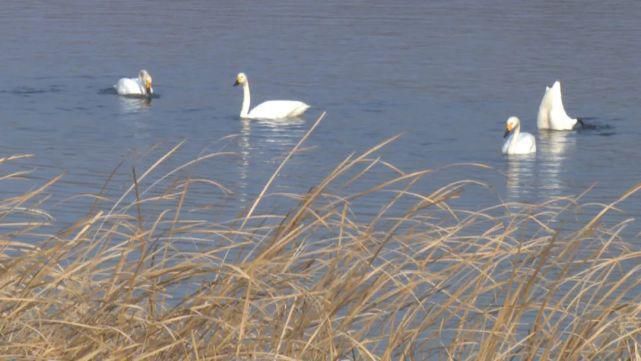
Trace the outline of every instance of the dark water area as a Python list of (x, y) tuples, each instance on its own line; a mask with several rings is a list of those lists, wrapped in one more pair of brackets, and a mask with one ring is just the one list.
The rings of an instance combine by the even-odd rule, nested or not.
[[(69, 0), (65, 1), (6, 1), (0, 10), (0, 94), (0, 154), (31, 153), (35, 157), (20, 161), (18, 168), (32, 170), (29, 181), (7, 181), (0, 191), (6, 197), (64, 173), (64, 178), (50, 189), (52, 196), (44, 207), (65, 225), (84, 215), (105, 182), (104, 194), (114, 201), (131, 185), (133, 167), (140, 174), (176, 144), (186, 141), (180, 150), (143, 182), (142, 187), (182, 164), (206, 154), (225, 152), (179, 171), (179, 175), (218, 181), (229, 193), (207, 184), (194, 187), (192, 209), (210, 212), (221, 220), (234, 217), (255, 198), (280, 162), (324, 110), (328, 114), (301, 151), (292, 158), (274, 184), (272, 192), (301, 193), (315, 185), (348, 154), (363, 151), (392, 136), (402, 133), (402, 137), (376, 154), (402, 170), (439, 169), (454, 163), (482, 163), (490, 168), (467, 166), (444, 168), (415, 185), (418, 192), (428, 193), (454, 180), (471, 179), (485, 183), (488, 187), (469, 187), (455, 205), (476, 210), (502, 201), (539, 202), (556, 196), (577, 195), (592, 187), (584, 202), (609, 203), (641, 179), (641, 127), (640, 4), (629, 2), (615, 6), (604, 2), (422, 1), (294, 1), (258, 2)], [(249, 76), (254, 104), (267, 99), (297, 99), (313, 105), (303, 119), (285, 122), (240, 121), (241, 90), (232, 87), (236, 74), (243, 71)], [(579, 116), (595, 127), (575, 132), (538, 132), (535, 118), (544, 89), (558, 79), (562, 81), (565, 106), (570, 116)], [(538, 153), (525, 157), (506, 157), (500, 153), (504, 123), (509, 115), (520, 116), (523, 130), (536, 134)], [(134, 77), (142, 67), (152, 74), (157, 95), (150, 101), (118, 97), (110, 88), (121, 76)], [(634, 198), (622, 205), (626, 218), (640, 214), (641, 204)], [(362, 205), (367, 214), (369, 204), (377, 206), (383, 200), (372, 197)], [(594, 214), (595, 208), (586, 207), (586, 217)]]

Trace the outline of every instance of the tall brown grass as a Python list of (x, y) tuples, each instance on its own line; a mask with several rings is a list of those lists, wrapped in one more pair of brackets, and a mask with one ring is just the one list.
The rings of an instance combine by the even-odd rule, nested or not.
[[(457, 181), (425, 195), (412, 190), (417, 181), (430, 175), (430, 170), (407, 173), (383, 161), (376, 152), (393, 138), (359, 155), (350, 155), (306, 194), (288, 195), (297, 205), (284, 209), (269, 207), (270, 186), (305, 140), (307, 134), (284, 160), (257, 198), (238, 219), (211, 221), (190, 218), (185, 210), (190, 179), (168, 184), (165, 192), (151, 196), (140, 184), (156, 187), (169, 177), (154, 174), (160, 164), (177, 152), (179, 145), (135, 178), (122, 197), (92, 209), (88, 216), (56, 234), (42, 234), (39, 230), (54, 220), (42, 210), (38, 199), (56, 179), (0, 203), (0, 353), (4, 359), (23, 360), (556, 360), (641, 360), (640, 338), (641, 324), (641, 253), (636, 239), (624, 240), (620, 234), (630, 221), (609, 225), (606, 214), (638, 189), (632, 189), (574, 229), (561, 232), (555, 228), (559, 217), (580, 207), (580, 198), (557, 198), (537, 205), (503, 204), (477, 211), (457, 209), (450, 203), (476, 181)], [(365, 179), (379, 167), (395, 175), (385, 179), (369, 179), (377, 184), (343, 195), (343, 187)], [(168, 202), (175, 205), (150, 214), (145, 211)], [(14, 158), (1, 159), (2, 163), (20, 161)], [(364, 200), (368, 207), (354, 206)]]

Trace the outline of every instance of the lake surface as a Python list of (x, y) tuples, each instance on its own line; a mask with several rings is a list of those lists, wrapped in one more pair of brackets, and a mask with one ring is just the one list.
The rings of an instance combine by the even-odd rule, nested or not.
[[(324, 110), (328, 114), (299, 153), (292, 158), (274, 184), (273, 192), (305, 192), (350, 153), (363, 151), (392, 136), (402, 133), (402, 137), (377, 154), (404, 171), (443, 167), (455, 163), (484, 163), (492, 169), (461, 166), (444, 170), (416, 186), (425, 193), (456, 179), (475, 179), (489, 184), (489, 189), (467, 191), (460, 205), (474, 209), (506, 200), (536, 202), (560, 195), (576, 195), (593, 186), (585, 202), (610, 202), (641, 179), (641, 46), (641, 4), (632, 1), (614, 6), (602, 1), (528, 2), (522, 1), (240, 1), (121, 1), (67, 0), (59, 1), (5, 1), (0, 12), (0, 154), (31, 153), (36, 157), (17, 163), (37, 182), (6, 182), (1, 191), (4, 197), (65, 172), (64, 179), (53, 187), (46, 207), (58, 219), (68, 223), (86, 213), (90, 199), (82, 195), (97, 193), (115, 169), (105, 193), (116, 199), (131, 183), (133, 166), (139, 175), (160, 156), (184, 139), (185, 144), (164, 167), (165, 172), (206, 153), (230, 152), (185, 170), (182, 175), (216, 180), (234, 193), (228, 196), (213, 186), (200, 187), (195, 201), (229, 219), (254, 199), (288, 151), (294, 146)], [(299, 99), (314, 105), (301, 121), (277, 122), (239, 121), (242, 90), (232, 87), (237, 72), (247, 72), (254, 102), (270, 99)], [(544, 89), (558, 79), (562, 81), (565, 106), (570, 116), (581, 116), (598, 129), (576, 132), (537, 133), (536, 114)], [(523, 130), (537, 134), (538, 152), (534, 157), (509, 158), (500, 154), (505, 119), (512, 114), (520, 116)], [(142, 67), (151, 71), (157, 96), (150, 104), (116, 96), (109, 88), (122, 76), (134, 77)], [(629, 217), (640, 214), (641, 204), (633, 199), (623, 207)]]

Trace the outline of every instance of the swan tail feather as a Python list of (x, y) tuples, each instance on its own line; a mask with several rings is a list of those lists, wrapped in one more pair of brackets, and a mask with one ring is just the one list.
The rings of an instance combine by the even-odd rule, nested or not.
[(301, 102), (300, 106), (297, 107), (290, 115), (294, 117), (299, 116), (306, 112), (310, 107), (308, 104), (304, 103)]

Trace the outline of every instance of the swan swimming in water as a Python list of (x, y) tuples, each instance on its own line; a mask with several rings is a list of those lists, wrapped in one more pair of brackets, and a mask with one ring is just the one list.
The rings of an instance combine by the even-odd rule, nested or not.
[(532, 134), (524, 132), (520, 133), (520, 122), (519, 118), (515, 116), (510, 116), (506, 122), (506, 130), (503, 137), (508, 137), (503, 146), (502, 151), (503, 154), (527, 154), (536, 152), (536, 143), (535, 138)]
[(119, 95), (132, 96), (143, 96), (150, 97), (153, 93), (152, 82), (152, 78), (148, 72), (144, 69), (139, 72), (138, 78), (121, 78), (118, 82), (114, 87)]
[(240, 115), (241, 118), (257, 119), (265, 119), (270, 120), (297, 117), (303, 114), (310, 106), (304, 102), (289, 100), (278, 100), (266, 101), (249, 110), (250, 106), (250, 92), (248, 79), (244, 73), (238, 73), (234, 86), (242, 85), (244, 95)]
[(537, 118), (537, 126), (539, 129), (562, 130), (572, 130), (579, 126), (584, 127), (583, 121), (579, 118), (572, 118), (567, 115), (562, 100), (560, 81), (556, 80), (552, 87), (546, 87), (546, 90), (541, 102)]

